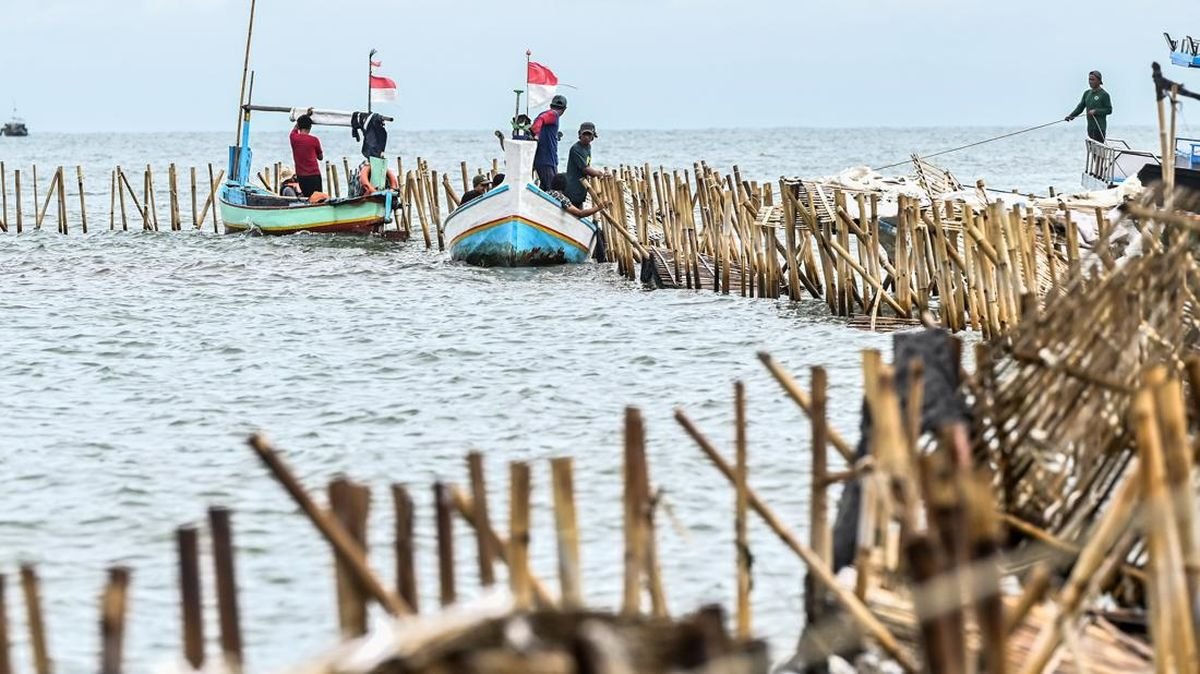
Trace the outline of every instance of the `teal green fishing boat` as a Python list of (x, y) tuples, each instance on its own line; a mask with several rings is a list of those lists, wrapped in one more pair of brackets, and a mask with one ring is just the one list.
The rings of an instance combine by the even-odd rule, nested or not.
[[(247, 36), (238, 119), (237, 145), (229, 147), (227, 178), (219, 193), (218, 206), (227, 233), (253, 232), (270, 235), (285, 235), (297, 233), (385, 234), (392, 238), (406, 238), (407, 233), (398, 227), (385, 231), (386, 225), (394, 221), (394, 214), (400, 204), (398, 185), (389, 173), (383, 158), (387, 135), (383, 125), (392, 118), (369, 112), (348, 112), (250, 104), (246, 89), (252, 33)], [(358, 189), (358, 181), (348, 175), (347, 198), (332, 198), (319, 192), (307, 198), (283, 195), (251, 183), (253, 154), (250, 145), (251, 116), (253, 112), (288, 113), (294, 122), (300, 115), (308, 115), (314, 125), (350, 127), (365, 134), (363, 153), (370, 165), (369, 186)], [(255, 4), (251, 2), (249, 26), (252, 32)], [(253, 77), (249, 91), (253, 91)]]

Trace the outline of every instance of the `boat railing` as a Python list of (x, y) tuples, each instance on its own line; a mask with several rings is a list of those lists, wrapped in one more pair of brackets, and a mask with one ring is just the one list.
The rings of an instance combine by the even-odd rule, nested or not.
[(1176, 167), (1181, 168), (1195, 169), (1200, 168), (1200, 138), (1195, 138), (1177, 137), (1175, 140), (1175, 161)]
[[(1123, 148), (1104, 143), (1088, 138), (1086, 142), (1086, 155), (1084, 171), (1084, 184), (1094, 183), (1098, 186), (1108, 187), (1113, 184), (1117, 159)], [(1113, 138), (1110, 142), (1121, 143), (1128, 149), (1128, 144)]]

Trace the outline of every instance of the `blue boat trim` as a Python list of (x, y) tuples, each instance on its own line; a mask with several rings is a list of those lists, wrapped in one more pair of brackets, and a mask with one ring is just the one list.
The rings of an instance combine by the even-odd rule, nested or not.
[[(562, 205), (560, 201), (538, 187), (531, 183), (527, 183), (527, 188), (533, 193), (551, 203), (557, 207), (562, 209)], [(595, 233), (599, 227), (588, 218), (576, 218), (581, 222), (588, 226)]]
[(510, 185), (504, 185), (472, 200), (465, 205), (461, 205), (453, 211), (447, 217), (447, 221), (451, 218), (487, 200), (502, 194), (510, 189)]

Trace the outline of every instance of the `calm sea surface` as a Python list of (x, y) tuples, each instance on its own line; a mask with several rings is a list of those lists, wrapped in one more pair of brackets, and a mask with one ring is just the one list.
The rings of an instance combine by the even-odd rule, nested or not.
[[(508, 461), (531, 461), (534, 467), (533, 569), (553, 587), (555, 567), (547, 459), (573, 455), (582, 532), (585, 593), (594, 605), (616, 606), (621, 586), (621, 431), (624, 406), (640, 406), (647, 425), (651, 479), (664, 490), (673, 518), (661, 515), (659, 537), (670, 610), (678, 614), (715, 601), (731, 607), (734, 590), (733, 492), (671, 418), (680, 406), (732, 457), (733, 381), (748, 383), (751, 485), (803, 537), (809, 500), (807, 424), (754, 357), (768, 350), (806, 382), (811, 365), (829, 367), (832, 422), (853, 440), (861, 391), (857, 368), (862, 348), (890, 349), (890, 338), (845, 328), (812, 300), (795, 305), (693, 292), (643, 291), (603, 264), (540, 270), (482, 270), (456, 264), (418, 244), (297, 236), (275, 239), (184, 233), (108, 232), (108, 172), (116, 165), (156, 171), (160, 225), (166, 222), (166, 165), (222, 167), (230, 134), (122, 135), (40, 135), (0, 140), (0, 161), (5, 162), (10, 229), (15, 221), (12, 171), (22, 170), (25, 226), (32, 224), (31, 168), (38, 165), (41, 199), (54, 166), (67, 164), (72, 227), (80, 224), (73, 166), (83, 165), (90, 235), (63, 237), (48, 230), (0, 237), (0, 567), (8, 577), (8, 608), (18, 664), (28, 670), (27, 638), (15, 574), (19, 561), (34, 561), (41, 575), (51, 653), (62, 673), (96, 669), (98, 600), (107, 565), (133, 567), (127, 653), (134, 671), (152, 671), (180, 653), (174, 529), (202, 521), (208, 504), (233, 508), (248, 663), (257, 671), (276, 669), (322, 651), (337, 635), (330, 550), (244, 444), (251, 430), (266, 431), (314, 492), (341, 471), (373, 487), (372, 565), (393, 583), (388, 483), (407, 483), (418, 501), (420, 574), (425, 608), (437, 603), (431, 482), (466, 483), (465, 452), (485, 452), (496, 521), (505, 522)], [(722, 170), (736, 163), (750, 179), (831, 174), (853, 165), (880, 165), (998, 135), (1012, 129), (737, 130), (630, 132), (603, 129), (593, 151), (597, 164), (629, 163), (682, 168), (702, 159)], [(1084, 127), (1062, 125), (940, 158), (966, 182), (982, 176), (993, 187), (1073, 189), (1078, 183)], [(802, 624), (801, 564), (757, 519), (751, 523), (756, 627), (785, 658)], [(489, 167), (499, 145), (484, 132), (393, 133), (391, 149), (457, 175), (459, 161)], [(471, 597), (477, 588), (472, 541), (461, 523), (457, 526), (460, 593)], [(256, 164), (287, 159), (285, 131), (256, 134)], [(356, 156), (348, 129), (323, 132), (328, 156)], [(1113, 133), (1150, 148), (1153, 128), (1117, 129)], [(190, 224), (190, 187), (181, 187), (185, 223)]]

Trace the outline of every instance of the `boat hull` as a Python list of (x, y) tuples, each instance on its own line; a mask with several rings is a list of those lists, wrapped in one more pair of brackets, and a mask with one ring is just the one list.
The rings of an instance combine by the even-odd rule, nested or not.
[(554, 199), (531, 184), (526, 184), (516, 189), (506, 185), (458, 209), (447, 219), (445, 230), (452, 259), (483, 267), (510, 267), (543, 266), (587, 262), (595, 245), (596, 227), (592, 222), (571, 216)]
[(589, 259), (596, 244), (598, 227), (589, 220), (574, 217), (563, 208), (561, 203), (522, 177), (530, 175), (532, 158), (536, 143), (510, 140), (505, 145), (506, 180), (502, 185), (456, 209), (445, 221), (444, 232), (452, 259), (483, 267), (519, 267), (582, 263)]
[(343, 234), (368, 234), (380, 232), (387, 220), (386, 205), (381, 197), (375, 196), (331, 201), (319, 204), (292, 203), (288, 205), (252, 205), (232, 203), (228, 191), (220, 198), (220, 211), (226, 233), (238, 233), (250, 231), (267, 235), (287, 235), (301, 232)]

